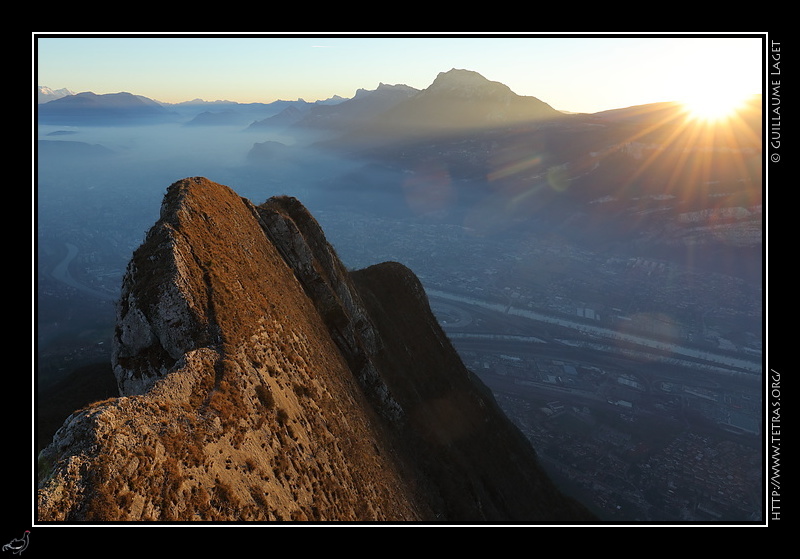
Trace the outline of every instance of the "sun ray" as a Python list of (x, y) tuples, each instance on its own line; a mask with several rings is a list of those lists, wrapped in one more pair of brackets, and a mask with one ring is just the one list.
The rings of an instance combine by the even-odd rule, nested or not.
[[(662, 196), (674, 201), (674, 211), (690, 211), (694, 208), (741, 203), (745, 206), (760, 204), (756, 193), (761, 172), (756, 161), (761, 148), (760, 131), (756, 122), (760, 122), (761, 97), (756, 96), (731, 105), (731, 112), (713, 119), (708, 111), (702, 119), (698, 113), (690, 112), (684, 103), (654, 104), (649, 117), (642, 118), (650, 124), (640, 127), (618, 144), (618, 149), (624, 150), (627, 144), (639, 143), (645, 146), (637, 164), (629, 168), (626, 174), (618, 177), (615, 196), (646, 199)], [(635, 217), (649, 220), (649, 212), (643, 212)]]

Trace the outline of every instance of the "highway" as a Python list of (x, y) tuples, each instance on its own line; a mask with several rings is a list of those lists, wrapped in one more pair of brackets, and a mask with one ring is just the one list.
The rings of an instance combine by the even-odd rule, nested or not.
[[(510, 317), (518, 317), (541, 323), (567, 328), (581, 335), (582, 340), (586, 340), (585, 347), (596, 346), (604, 346), (609, 349), (622, 343), (628, 346), (627, 350), (632, 352), (639, 351), (646, 354), (656, 354), (671, 359), (679, 359), (689, 366), (721, 370), (740, 371), (760, 375), (762, 371), (762, 362), (754, 360), (698, 349), (647, 337), (643, 335), (622, 332), (557, 316), (547, 314), (434, 289), (425, 289), (432, 303), (442, 301), (464, 305), (478, 309), (491, 311)], [(488, 337), (500, 341), (509, 337), (501, 335), (460, 333), (457, 328), (466, 322), (463, 320), (458, 324), (449, 325), (446, 329), (451, 337), (476, 339)]]

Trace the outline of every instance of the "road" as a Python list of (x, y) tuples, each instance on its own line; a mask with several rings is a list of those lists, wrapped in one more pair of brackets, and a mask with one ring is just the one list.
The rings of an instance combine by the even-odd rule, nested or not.
[(701, 362), (714, 366), (761, 375), (762, 371), (761, 362), (684, 346), (639, 335), (627, 333), (543, 313), (515, 307), (433, 289), (427, 289), (428, 296), (434, 301), (443, 300), (450, 303), (460, 303), (480, 309), (492, 311), (511, 317), (519, 317), (545, 324), (549, 324), (570, 329), (582, 335), (583, 338), (600, 343), (613, 344), (623, 343), (640, 348), (643, 352), (653, 352), (668, 356), (672, 359), (682, 359), (698, 367)]

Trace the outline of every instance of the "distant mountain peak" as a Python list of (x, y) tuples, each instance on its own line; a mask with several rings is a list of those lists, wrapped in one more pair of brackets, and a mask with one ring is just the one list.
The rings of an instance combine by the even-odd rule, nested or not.
[[(430, 86), (423, 91), (423, 95), (444, 96), (461, 99), (478, 105), (491, 99), (498, 103), (508, 105), (509, 107), (518, 106), (521, 110), (532, 110), (536, 104), (534, 118), (557, 116), (558, 112), (554, 110), (549, 111), (545, 108), (550, 106), (533, 97), (520, 96), (503, 83), (487, 79), (480, 73), (470, 70), (454, 68), (445, 72), (440, 72)], [(520, 118), (526, 118), (521, 113)], [(523, 104), (528, 105), (522, 109)]]
[(499, 90), (505, 93), (512, 93), (510, 88), (499, 82), (491, 81), (486, 78), (479, 73), (471, 70), (453, 68), (448, 71), (439, 73), (433, 82), (426, 91), (438, 91), (444, 89), (452, 91), (460, 91), (466, 94), (474, 94), (476, 89), (492, 89)]
[(433, 138), (458, 132), (477, 131), (538, 123), (563, 118), (563, 114), (544, 102), (534, 97), (517, 95), (507, 86), (499, 82), (490, 81), (476, 71), (454, 68), (445, 72), (440, 72), (430, 86), (377, 115), (348, 137), (346, 141), (357, 149), (369, 149), (373, 146), (417, 138)]
[(69, 89), (63, 88), (54, 90), (46, 86), (38, 86), (37, 91), (37, 103), (41, 104), (57, 99), (71, 95), (76, 94)]
[(362, 98), (366, 96), (378, 94), (396, 94), (407, 95), (414, 94), (418, 92), (416, 89), (404, 84), (386, 84), (380, 81), (377, 88), (373, 90), (369, 90), (364, 88), (359, 88), (353, 97), (353, 100)]

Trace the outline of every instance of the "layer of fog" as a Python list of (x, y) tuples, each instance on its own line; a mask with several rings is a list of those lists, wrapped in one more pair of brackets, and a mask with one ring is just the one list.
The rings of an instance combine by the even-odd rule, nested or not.
[(288, 134), (278, 128), (252, 132), (241, 126), (188, 126), (178, 123), (145, 126), (101, 127), (37, 126), (36, 173), (33, 195), (35, 230), (34, 244), (38, 351), (60, 344), (66, 346), (80, 338), (101, 339), (104, 329), (113, 328), (115, 301), (124, 271), (133, 253), (157, 219), (167, 186), (185, 177), (202, 176), (228, 186), (257, 205), (276, 195), (294, 195), (314, 213), (335, 204), (353, 176), (363, 176), (364, 163), (339, 159), (309, 145), (312, 139)]
[[(245, 126), (191, 126), (176, 123), (146, 126), (112, 127), (39, 126), (37, 137), (42, 143), (38, 148), (35, 196), (38, 340), (41, 351), (64, 340), (101, 338), (114, 323), (114, 304), (125, 268), (148, 230), (157, 221), (164, 193), (170, 184), (185, 177), (202, 176), (228, 186), (257, 205), (275, 195), (294, 195), (310, 209), (348, 267), (359, 267), (390, 259), (402, 260), (423, 277), (432, 265), (440, 275), (450, 252), (464, 249), (452, 238), (465, 236), (464, 221), (453, 220), (442, 241), (430, 246), (431, 255), (422, 255), (414, 242), (400, 243), (383, 221), (337, 219), (338, 208), (352, 213), (365, 212), (393, 218), (413, 216), (418, 207), (442, 208), (454, 189), (448, 184), (437, 192), (435, 179), (424, 181), (424, 188), (404, 191), (418, 196), (404, 197), (403, 182), (409, 172), (359, 161), (341, 159), (313, 145), (314, 137), (299, 136), (284, 129), (247, 130)], [(516, 251), (513, 247), (549, 233), (530, 228), (521, 236), (504, 238), (496, 244), (497, 261), (485, 262), (486, 270), (474, 270), (476, 276), (488, 278), (520, 269), (519, 259), (528, 249)], [(489, 245), (485, 234), (512, 222), (507, 212), (492, 213), (492, 204), (474, 205), (477, 214), (461, 208), (473, 227), (482, 227), (484, 247)], [(508, 253), (509, 270), (498, 269)], [(536, 223), (536, 216), (526, 216), (527, 223)], [(567, 249), (558, 258), (567, 263)]]

